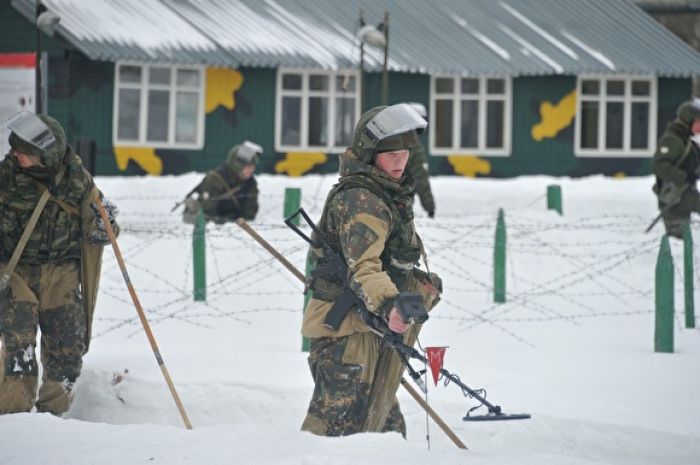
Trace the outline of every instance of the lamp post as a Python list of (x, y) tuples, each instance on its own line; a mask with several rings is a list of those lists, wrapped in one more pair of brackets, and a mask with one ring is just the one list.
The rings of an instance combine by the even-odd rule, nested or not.
[(57, 14), (47, 10), (40, 0), (36, 0), (35, 11), (36, 39), (35, 76), (35, 113), (39, 114), (43, 112), (42, 86), (41, 51), (41, 33), (43, 32), (52, 37), (60, 20)]
[(383, 48), (384, 52), (384, 56), (382, 74), (382, 104), (387, 106), (388, 100), (388, 29), (389, 13), (385, 11), (384, 21), (377, 26), (366, 24), (362, 10), (360, 10), (360, 28), (357, 33), (357, 37), (360, 42), (360, 90), (361, 88), (360, 103), (361, 111), (364, 111), (364, 88), (363, 84), (364, 64), (364, 45), (366, 44), (378, 48)]
[(384, 55), (382, 77), (382, 105), (388, 105), (388, 56), (389, 34), (389, 15), (388, 11), (385, 11), (384, 22), (379, 26), (383, 29), (384, 37)]

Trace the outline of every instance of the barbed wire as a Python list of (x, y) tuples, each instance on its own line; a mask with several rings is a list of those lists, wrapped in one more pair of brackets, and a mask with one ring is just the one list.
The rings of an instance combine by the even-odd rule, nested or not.
[[(576, 218), (523, 216), (523, 212), (544, 199), (539, 195), (506, 212), (508, 239), (508, 302), (500, 304), (488, 301), (493, 289), (493, 264), (490, 259), (494, 244), (495, 212), (472, 212), (441, 215), (440, 219), (416, 218), (417, 229), (431, 239), (425, 242), (432, 271), (443, 272), (460, 281), (448, 284), (442, 299), (446, 309), (430, 316), (437, 319), (459, 322), (460, 331), (468, 331), (485, 324), (529, 347), (535, 345), (508, 324), (563, 322), (579, 325), (582, 319), (645, 315), (653, 312), (653, 283), (642, 289), (629, 281), (627, 269), (642, 263), (653, 263), (658, 247), (658, 237), (638, 236), (650, 219), (632, 215), (601, 215)], [(211, 320), (230, 319), (242, 325), (251, 325), (250, 315), (279, 312), (301, 313), (301, 285), (293, 276), (233, 224), (206, 224), (206, 249), (212, 275), (208, 283), (206, 302), (192, 302), (192, 254), (187, 250), (187, 257), (167, 268), (167, 273), (155, 271), (143, 254), (174, 240), (178, 249), (192, 240), (193, 225), (182, 223), (180, 212), (131, 212), (120, 215), (122, 250), (136, 276), (150, 284), (139, 292), (157, 304), (144, 306), (152, 325), (175, 321), (208, 330), (216, 329)], [(264, 202), (258, 216), (269, 220), (250, 223), (263, 235), (290, 261), (303, 264), (308, 246), (282, 223), (281, 195), (266, 195), (262, 198), (277, 202)], [(140, 322), (135, 314), (122, 317), (95, 317), (103, 326), (94, 338), (126, 329), (128, 338), (139, 333)], [(314, 193), (303, 201), (313, 218), (319, 215), (325, 199), (327, 182), (321, 177)], [(133, 305), (123, 292), (125, 288), (108, 283), (100, 289), (105, 296), (129, 308)], [(177, 196), (115, 196), (114, 201), (164, 202), (182, 200)], [(521, 260), (548, 260), (548, 264), (533, 275)], [(586, 240), (585, 232), (605, 230), (609, 239)], [(116, 264), (113, 256), (106, 256), (105, 263), (115, 275), (110, 278), (116, 281)], [(249, 306), (232, 310), (230, 302), (244, 297)], [(288, 303), (293, 296), (299, 297), (298, 308), (279, 306), (276, 302)], [(625, 309), (609, 311), (599, 301), (612, 302)], [(455, 297), (467, 294), (470, 300), (457, 303)], [(696, 281), (700, 283), (699, 264), (695, 263)], [(676, 273), (682, 272), (679, 262), (674, 260)], [(698, 230), (700, 222), (694, 221), (690, 226)], [(278, 215), (279, 221), (268, 221)], [(517, 310), (528, 314), (512, 314)]]

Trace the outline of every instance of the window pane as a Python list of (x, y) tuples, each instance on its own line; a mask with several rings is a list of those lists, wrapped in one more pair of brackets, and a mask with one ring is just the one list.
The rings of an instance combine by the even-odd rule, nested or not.
[(170, 85), (170, 69), (166, 68), (152, 67), (149, 71), (149, 84), (159, 84)]
[(502, 101), (489, 101), (486, 108), (487, 112), (486, 117), (486, 147), (491, 148), (504, 148), (504, 109), (505, 103)]
[(479, 90), (479, 80), (474, 78), (463, 78), (461, 81), (461, 92), (464, 94), (478, 94)]
[(581, 124), (580, 128), (581, 132), (580, 137), (581, 148), (587, 149), (598, 148), (598, 112), (599, 102), (582, 101), (581, 106)]
[(287, 145), (298, 146), (301, 142), (300, 138), (301, 110), (301, 99), (298, 97), (282, 97), (282, 103), (281, 126), (281, 141), (282, 145)]
[(637, 96), (650, 96), (650, 81), (632, 81), (632, 95)]
[(335, 146), (351, 146), (354, 134), (355, 116), (355, 98), (336, 98), (336, 111), (335, 134)]
[(461, 102), (461, 120), (460, 143), (460, 147), (478, 147), (478, 111), (479, 103), (475, 100), (467, 100)]
[(199, 94), (195, 92), (178, 92), (176, 96), (176, 110), (175, 133), (175, 141), (179, 143), (196, 143), (198, 130), (197, 112), (198, 106)]
[(139, 140), (139, 135), (140, 98), (140, 90), (134, 89), (119, 89), (118, 100), (118, 119), (117, 138), (121, 140)]
[(356, 81), (355, 76), (350, 76), (346, 75), (344, 76), (340, 76), (336, 77), (336, 88), (338, 92), (354, 92), (356, 89)]
[(436, 147), (446, 147), (451, 148), (453, 144), (453, 102), (449, 100), (436, 100), (435, 129), (435, 143)]
[(619, 80), (613, 81), (606, 81), (606, 91), (607, 95), (613, 95), (624, 96), (625, 92), (625, 81)]
[(164, 90), (151, 90), (148, 94), (147, 127), (147, 141), (168, 141), (169, 91)]
[(606, 127), (605, 131), (606, 137), (606, 148), (613, 149), (619, 149), (623, 148), (624, 105), (622, 102), (608, 102), (606, 105)]
[(123, 83), (141, 83), (141, 67), (137, 66), (120, 66), (119, 71), (119, 81)]
[(298, 74), (284, 74), (282, 78), (282, 88), (289, 90), (301, 90), (302, 84), (302, 76)]
[(598, 95), (600, 91), (600, 82), (595, 80), (582, 80), (582, 94), (587, 95)]
[(329, 90), (329, 80), (328, 76), (324, 75), (310, 75), (309, 78), (309, 90)]
[(632, 102), (631, 117), (631, 149), (647, 149), (649, 146), (648, 142), (649, 128), (649, 104), (645, 102)]
[(325, 146), (328, 142), (328, 98), (322, 97), (311, 97), (309, 100), (308, 138), (308, 144), (311, 146)]
[(196, 70), (192, 70), (182, 69), (177, 71), (177, 86), (199, 87), (199, 79), (200, 73)]
[(487, 79), (487, 94), (505, 94), (505, 81), (502, 79)]
[(454, 93), (454, 79), (450, 78), (438, 78), (435, 80), (436, 90), (437, 93)]

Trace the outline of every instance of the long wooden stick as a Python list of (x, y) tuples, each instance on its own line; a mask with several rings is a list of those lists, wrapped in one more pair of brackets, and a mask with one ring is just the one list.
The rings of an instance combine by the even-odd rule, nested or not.
[(168, 371), (163, 360), (138, 297), (129, 277), (128, 273), (113, 230), (107, 214), (100, 200), (94, 199), (98, 207), (99, 214), (103, 222), (109, 239), (113, 249), (126, 284), (154, 354), (178, 409), (184, 423), (187, 429), (192, 429), (192, 426), (182, 403), (178, 395)]
[[(433, 409), (422, 399), (417, 391), (402, 377), (401, 384), (452, 441), (459, 449), (468, 449), (465, 445)], [(238, 218), (235, 223), (276, 258), (303, 283), (305, 283), (305, 276), (284, 257), (271, 245), (264, 239), (242, 218)]]

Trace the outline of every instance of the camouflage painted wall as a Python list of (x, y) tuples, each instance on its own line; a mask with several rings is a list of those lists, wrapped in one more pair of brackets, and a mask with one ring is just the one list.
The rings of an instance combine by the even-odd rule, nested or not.
[[(82, 138), (96, 141), (97, 174), (176, 174), (191, 171), (203, 172), (219, 164), (231, 146), (246, 139), (258, 142), (265, 150), (258, 172), (293, 174), (337, 172), (337, 155), (321, 153), (274, 153), (274, 126), (276, 70), (267, 68), (207, 69), (205, 96), (205, 144), (202, 150), (187, 150), (112, 147), (112, 123), (115, 67), (113, 63), (92, 61), (61, 39), (45, 37), (44, 46), (49, 53), (49, 112), (63, 123), (71, 144)], [(481, 157), (466, 153), (429, 157), (431, 173), (473, 176), (507, 177), (530, 174), (581, 176), (600, 173), (607, 175), (644, 175), (649, 173), (649, 158), (581, 158), (574, 156), (574, 122), (576, 101), (574, 75), (513, 78), (512, 125), (512, 154), (507, 157)], [(34, 29), (5, 2), (0, 2), (0, 52), (32, 52), (35, 46)], [(430, 76), (417, 74), (390, 73), (389, 104), (406, 101), (421, 102), (429, 109)], [(658, 133), (672, 119), (677, 105), (690, 95), (691, 79), (658, 78)], [(364, 108), (368, 109), (381, 103), (381, 73), (366, 73), (364, 81)], [(423, 135), (424, 144), (427, 148), (427, 136)]]

